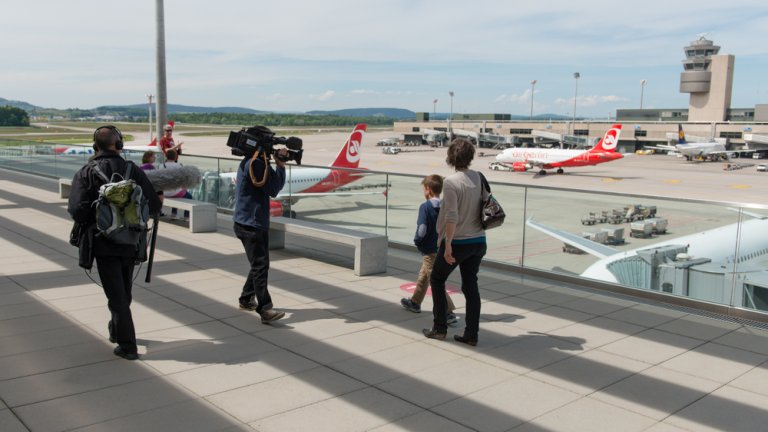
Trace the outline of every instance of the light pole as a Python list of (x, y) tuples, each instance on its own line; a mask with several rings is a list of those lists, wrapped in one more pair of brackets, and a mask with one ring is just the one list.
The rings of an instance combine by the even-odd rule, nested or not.
[(644, 88), (647, 82), (647, 80), (643, 79), (640, 82), (641, 87), (640, 100), (640, 108), (642, 111), (643, 107), (643, 104)]
[(436, 105), (438, 101), (438, 99), (434, 99), (433, 102), (433, 120), (436, 119)]
[(573, 133), (575, 133), (575, 129), (576, 107), (577, 102), (578, 86), (578, 81), (580, 77), (580, 73), (576, 71), (573, 75), (575, 80), (575, 93), (574, 97), (573, 116), (572, 126), (573, 128)]
[(453, 91), (449, 91), (450, 101), (450, 114), (448, 122), (449, 141), (453, 140), (452, 134), (452, 130), (451, 126), (453, 110), (453, 99), (454, 93)]
[(152, 103), (153, 95), (151, 94), (147, 94), (148, 100), (149, 101), (148, 106), (148, 112), (149, 134), (149, 138), (150, 144), (153, 136), (152, 131)]
[(535, 85), (537, 82), (537, 80), (532, 80), (531, 83), (532, 88), (531, 93), (530, 111), (530, 115), (529, 120), (532, 120), (533, 107), (534, 99), (534, 95)]

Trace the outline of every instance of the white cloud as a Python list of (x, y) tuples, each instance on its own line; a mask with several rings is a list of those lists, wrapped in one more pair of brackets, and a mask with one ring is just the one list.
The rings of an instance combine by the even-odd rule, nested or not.
[[(606, 95), (602, 96), (598, 95), (586, 95), (584, 96), (578, 96), (577, 101), (577, 107), (594, 107), (601, 104), (609, 103), (624, 102), (630, 99), (614, 95)], [(557, 98), (554, 102), (555, 105), (568, 107), (573, 106), (574, 98)]]
[(331, 90), (328, 90), (323, 93), (319, 95), (309, 95), (310, 99), (321, 101), (327, 101), (335, 97), (335, 91)]

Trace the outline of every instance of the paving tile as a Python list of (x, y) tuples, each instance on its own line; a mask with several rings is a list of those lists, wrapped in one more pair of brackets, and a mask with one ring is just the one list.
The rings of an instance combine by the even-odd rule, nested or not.
[(286, 312), (286, 317), (275, 323), (271, 326), (262, 324), (257, 316), (246, 316), (234, 319), (227, 319), (226, 322), (247, 332), (258, 332), (260, 337), (278, 346), (287, 348), (305, 344), (315, 341), (322, 341), (343, 335), (367, 330), (374, 327), (366, 323), (347, 320), (343, 316), (324, 310), (319, 310), (303, 307), (280, 309)]
[(19, 419), (15, 415), (11, 410), (7, 409), (0, 409), (0, 431), (7, 432), (27, 432), (29, 431)]
[(16, 336), (55, 329), (70, 326), (75, 326), (76, 322), (65, 317), (49, 309), (48, 313), (40, 315), (29, 316), (16, 318), (11, 318), (0, 321), (0, 337)]
[(576, 322), (585, 321), (594, 318), (594, 315), (563, 308), (554, 306), (523, 313), (523, 318), (514, 317), (514, 325), (527, 330), (547, 332), (560, 328), (569, 326)]
[(419, 372), (437, 365), (460, 358), (461, 356), (424, 343), (413, 342), (402, 344), (364, 356), (356, 357), (330, 364), (329, 367), (344, 374), (357, 379), (368, 384), (376, 384), (405, 376), (419, 377)]
[(742, 375), (768, 359), (766, 356), (714, 343), (708, 343), (686, 352), (661, 364), (665, 368), (675, 370), (710, 380), (716, 381), (724, 384)]
[(42, 373), (4, 381), (0, 387), (0, 396), (10, 407), (15, 407), (113, 386), (117, 386), (135, 381), (148, 379), (154, 376), (153, 372), (140, 362), (127, 362), (113, 356), (112, 360), (64, 369), (46, 373)]
[[(526, 373), (584, 352), (583, 339), (573, 338), (552, 337), (542, 333), (528, 332), (524, 331), (507, 339), (507, 343), (473, 355), (474, 359), (484, 362), (514, 373)], [(478, 346), (485, 343), (484, 335), (482, 341)]]
[(766, 355), (768, 355), (768, 331), (757, 328), (743, 326), (732, 332), (726, 334), (713, 340), (718, 343)]
[(760, 394), (764, 396), (768, 396), (768, 386), (765, 384), (768, 383), (768, 361), (742, 375), (729, 383), (729, 385), (738, 388)]
[(173, 404), (181, 401), (190, 399), (190, 395), (169, 384), (162, 378), (151, 379), (55, 399), (16, 408), (16, 412), (21, 419), (31, 430), (50, 431), (62, 431), (90, 425), (114, 419)]
[(606, 315), (605, 317), (646, 327), (655, 327), (682, 317), (688, 314), (683, 312), (666, 308), (662, 306), (658, 306), (640, 303), (628, 308), (619, 310)]
[(0, 357), (0, 380), (10, 379), (59, 370), (102, 361), (115, 359), (112, 349), (106, 340), (89, 342), (18, 354)]
[(434, 407), (432, 411), (474, 430), (483, 431), (505, 431), (555, 409), (563, 406), (579, 398), (577, 394), (524, 376), (520, 376), (509, 380), (502, 381), (483, 389), (465, 396)]
[(577, 323), (548, 332), (551, 336), (558, 336), (585, 339), (583, 345), (590, 348), (602, 346), (628, 337), (646, 329), (643, 327), (606, 318), (599, 317), (593, 319)]
[(91, 432), (108, 431), (112, 432), (155, 431), (171, 432), (210, 431), (234, 430), (247, 430), (239, 422), (217, 408), (203, 400), (190, 400), (156, 409), (118, 418), (113, 420), (78, 429), (77, 432)]
[(599, 350), (591, 350), (544, 367), (527, 374), (528, 377), (557, 386), (582, 395), (587, 395), (635, 374), (650, 367), (649, 364), (615, 355)]
[[(20, 305), (26, 303), (39, 303), (41, 299), (29, 291), (17, 291), (19, 292), (4, 293), (0, 292), (0, 304), (3, 307), (14, 305)], [(4, 309), (0, 308), (0, 319), (6, 319), (3, 315), (3, 310)]]
[(691, 314), (675, 320), (659, 325), (657, 329), (666, 331), (706, 341), (716, 339), (741, 327), (737, 324), (725, 321), (721, 321), (702, 316)]
[(466, 395), (504, 380), (514, 377), (515, 374), (470, 358), (461, 358), (434, 366), (416, 375), (405, 376), (379, 384), (377, 387), (389, 393), (425, 408), (433, 407)]
[(94, 341), (94, 334), (80, 327), (74, 326), (69, 326), (56, 329), (18, 335), (7, 336), (0, 339), (0, 357), (19, 354), (29, 353), (48, 349)]
[(209, 396), (206, 399), (241, 421), (247, 423), (266, 418), (358, 390), (367, 387), (362, 383), (324, 367), (312, 369)]
[(468, 432), (472, 430), (457, 423), (427, 411), (422, 411), (416, 414), (370, 430), (372, 432), (408, 432), (412, 431), (427, 432)]
[(413, 414), (419, 411), (417, 407), (378, 390), (373, 388), (366, 388), (349, 394), (317, 403), (251, 423), (254, 428), (260, 431), (269, 432), (295, 431), (299, 432), (309, 430), (335, 432), (371, 430), (370, 429)]
[(630, 377), (590, 395), (589, 397), (653, 418), (660, 421), (718, 388), (719, 383), (660, 367), (653, 367)]
[(658, 364), (675, 357), (703, 343), (701, 340), (687, 337), (673, 333), (651, 329), (636, 334), (630, 338), (626, 338), (601, 346), (600, 350), (617, 354), (629, 359), (636, 359), (651, 364)]
[(637, 303), (633, 301), (602, 295), (590, 295), (592, 296), (577, 299), (570, 301), (558, 304), (558, 306), (600, 316), (605, 315), (626, 309), (636, 305)]
[(318, 367), (318, 364), (295, 354), (282, 350), (274, 351), (255, 352), (245, 357), (240, 356), (230, 361), (218, 363), (187, 370), (169, 375), (169, 377), (198, 395), (205, 396), (224, 392)]
[(316, 342), (309, 341), (305, 344), (294, 346), (292, 350), (312, 360), (322, 364), (327, 364), (353, 357), (366, 355), (410, 342), (408, 338), (377, 328), (370, 328), (360, 331), (346, 334)]
[(544, 430), (557, 431), (614, 432), (619, 430), (623, 432), (642, 431), (655, 424), (655, 420), (627, 410), (588, 398), (581, 398), (565, 406), (549, 412), (520, 427), (513, 429), (514, 432), (538, 431)]
[(182, 340), (166, 339), (150, 340), (140, 339), (140, 346), (146, 346), (146, 352), (141, 354), (143, 362), (162, 374), (170, 374), (211, 365), (224, 364), (234, 364), (245, 361), (267, 352), (278, 349), (273, 345), (250, 335), (240, 335), (224, 339), (190, 339)]
[(726, 386), (718, 389), (705, 397), (686, 407), (665, 420), (665, 422), (688, 430), (703, 431), (765, 431), (768, 424), (768, 397), (729, 386)]

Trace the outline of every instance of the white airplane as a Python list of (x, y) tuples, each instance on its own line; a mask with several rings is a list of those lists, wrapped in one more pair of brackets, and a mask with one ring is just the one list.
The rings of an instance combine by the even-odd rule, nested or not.
[(564, 173), (563, 167), (572, 167), (589, 166), (621, 159), (623, 154), (615, 152), (619, 139), (622, 124), (615, 124), (607, 131), (602, 139), (592, 148), (588, 150), (551, 149), (541, 148), (508, 148), (496, 156), (496, 161), (510, 167), (513, 171), (522, 172), (538, 167), (540, 175), (545, 175), (547, 169), (557, 169), (558, 174)]
[[(684, 251), (687, 260), (700, 258), (702, 262), (712, 262), (720, 264), (729, 264), (731, 272), (734, 261), (739, 263), (768, 255), (768, 216), (747, 212), (742, 212), (751, 218), (739, 224), (735, 223), (704, 231), (658, 242), (650, 246), (623, 251), (583, 238), (577, 235), (559, 230), (537, 222), (530, 218), (526, 221), (527, 225), (581, 250), (600, 258), (581, 273), (582, 277), (631, 286), (640, 287), (637, 279), (645, 277), (640, 270), (644, 268), (642, 259), (647, 265), (654, 255), (661, 262), (675, 261), (679, 257), (673, 256), (658, 257), (666, 251), (678, 252)], [(734, 254), (738, 240), (738, 258)]]
[[(275, 216), (281, 216), (285, 213), (284, 204), (295, 204), (300, 199), (308, 197), (318, 197), (330, 195), (339, 196), (364, 195), (377, 194), (381, 192), (343, 191), (337, 191), (337, 189), (361, 178), (367, 174), (356, 171), (360, 162), (360, 150), (363, 136), (367, 128), (367, 124), (358, 124), (345, 142), (335, 160), (328, 168), (292, 167), (286, 171), (286, 181), (284, 187), (270, 203), (270, 215)], [(223, 173), (219, 176), (235, 185), (236, 179), (236, 172)]]
[(675, 145), (670, 145), (644, 146), (645, 149), (663, 150), (672, 152), (673, 151), (678, 153), (685, 157), (687, 161), (700, 160), (709, 160), (713, 161), (722, 160), (730, 160), (730, 157), (740, 152), (752, 152), (755, 150), (750, 150), (730, 151), (726, 149), (724, 144), (719, 143), (715, 141), (705, 142), (687, 142), (682, 124), (678, 124), (678, 143)]

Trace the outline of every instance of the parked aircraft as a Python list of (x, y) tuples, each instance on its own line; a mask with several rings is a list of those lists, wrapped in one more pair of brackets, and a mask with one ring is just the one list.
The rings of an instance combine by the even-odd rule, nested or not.
[[(682, 124), (678, 124), (678, 143), (675, 145), (669, 145), (645, 146), (644, 149), (649, 149), (671, 151), (676, 151), (690, 161), (695, 160), (709, 160), (713, 161), (724, 160), (730, 160), (731, 156), (740, 153), (736, 151), (730, 151), (725, 148), (725, 145), (714, 141), (704, 142), (687, 142)], [(753, 152), (755, 150), (741, 150), (740, 152)]]
[[(583, 238), (578, 235), (562, 231), (537, 222), (530, 218), (526, 221), (527, 225), (600, 259), (581, 273), (583, 277), (647, 289), (653, 287), (652, 282), (646, 279), (653, 278), (656, 273), (642, 270), (659, 264), (685, 261), (678, 267), (682, 267), (711, 262), (726, 266), (723, 271), (733, 271), (734, 262), (739, 263), (768, 256), (768, 217), (759, 214), (744, 212), (750, 219), (704, 231), (658, 242), (649, 246), (623, 251)], [(738, 259), (734, 254), (738, 244)], [(680, 253), (686, 254), (681, 258)]]
[(588, 150), (551, 149), (539, 148), (509, 148), (505, 150), (496, 157), (496, 161), (510, 167), (513, 171), (522, 172), (530, 170), (536, 167), (540, 168), (539, 174), (545, 175), (547, 169), (557, 169), (558, 174), (564, 173), (563, 167), (571, 167), (590, 166), (621, 159), (623, 154), (615, 152), (619, 139), (622, 124), (615, 124), (607, 131), (602, 139), (592, 148)]
[[(284, 187), (270, 203), (270, 215), (279, 216), (287, 212), (286, 204), (295, 204), (298, 200), (308, 197), (320, 197), (330, 195), (338, 196), (367, 195), (380, 192), (350, 191), (338, 191), (337, 189), (357, 180), (367, 175), (355, 170), (359, 167), (360, 159), (360, 150), (363, 136), (367, 128), (367, 124), (358, 124), (345, 142), (335, 160), (326, 168), (292, 167), (286, 171), (286, 182)], [(222, 179), (228, 179), (232, 185), (236, 182), (236, 172), (220, 174)]]

